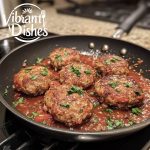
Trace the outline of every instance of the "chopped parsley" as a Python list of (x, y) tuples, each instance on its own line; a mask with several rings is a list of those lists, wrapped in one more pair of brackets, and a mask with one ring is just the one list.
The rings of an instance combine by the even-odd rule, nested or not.
[(90, 75), (91, 74), (91, 70), (88, 70), (88, 69), (84, 71), (85, 74)]
[(68, 92), (69, 95), (75, 93), (76, 93), (80, 95), (84, 94), (83, 93), (83, 89), (79, 87), (76, 86), (72, 86)]
[(109, 59), (107, 59), (103, 62), (108, 65), (111, 65), (109, 64), (114, 63), (121, 60), (119, 57), (113, 57)]
[(115, 82), (111, 82), (107, 83), (113, 88), (116, 88), (118, 86), (118, 82), (114, 81)]
[(32, 80), (36, 80), (38, 76), (37, 75), (33, 75), (29, 78)]
[(131, 120), (129, 120), (128, 125), (129, 126), (130, 126), (134, 124), (135, 124), (135, 122)]
[(64, 56), (68, 56), (68, 52), (66, 50), (64, 53)]
[(48, 69), (46, 67), (41, 71), (41, 75), (46, 76), (48, 75)]
[(112, 113), (114, 111), (112, 109), (108, 108), (104, 110), (107, 112)]
[(4, 91), (4, 96), (7, 96), (8, 92), (9, 85), (8, 87), (7, 85)]
[(17, 104), (22, 104), (24, 102), (24, 98), (22, 97), (19, 98), (19, 99), (13, 102), (13, 104), (15, 107), (19, 105)]
[(41, 122), (42, 124), (46, 125), (48, 123), (44, 120), (45, 121)]
[(43, 58), (41, 58), (37, 57), (36, 60), (36, 64), (38, 64), (42, 62)]
[(24, 69), (25, 73), (29, 73), (32, 69), (32, 67), (29, 67)]
[(110, 59), (106, 59), (108, 60), (105, 60), (105, 64), (110, 65), (111, 63)]
[(32, 112), (32, 115), (35, 117), (39, 115), (37, 112)]
[(70, 105), (68, 104), (60, 104), (60, 106), (66, 108), (70, 108)]
[(31, 119), (33, 119), (40, 114), (36, 112), (32, 112), (31, 115), (26, 116)]
[(57, 61), (62, 61), (62, 56), (60, 55), (56, 55), (55, 58)]
[(142, 113), (141, 109), (140, 109), (136, 107), (131, 109), (132, 113), (136, 115), (140, 115)]
[(81, 73), (79, 69), (73, 66), (72, 65), (70, 69), (72, 73), (73, 71), (74, 75), (75, 73), (77, 77), (80, 77)]
[(132, 82), (128, 82), (124, 83), (124, 86), (128, 88), (132, 87)]
[(83, 109), (81, 109), (80, 108), (79, 113), (83, 113)]
[(101, 104), (97, 101), (96, 100), (93, 104), (94, 109), (95, 108), (99, 106)]
[(98, 123), (99, 121), (100, 120), (96, 117), (95, 117), (92, 119), (93, 123)]
[(107, 127), (109, 130), (121, 127), (125, 126), (124, 125), (124, 124), (122, 120), (116, 120), (109, 118), (107, 118), (106, 121)]

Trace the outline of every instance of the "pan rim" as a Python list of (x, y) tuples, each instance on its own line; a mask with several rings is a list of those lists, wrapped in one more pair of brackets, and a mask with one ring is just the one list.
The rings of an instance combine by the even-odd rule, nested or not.
[[(52, 127), (38, 123), (28, 118), (23, 115), (18, 111), (10, 105), (7, 102), (3, 97), (1, 93), (0, 94), (0, 100), (1, 102), (5, 107), (19, 118), (33, 125), (41, 128), (41, 127), (45, 129), (46, 130), (48, 130), (61, 133), (64, 134), (81, 135), (93, 135), (97, 136), (110, 135), (114, 135), (114, 136), (119, 134), (120, 135), (124, 133), (132, 131), (134, 132), (134, 130), (139, 130), (150, 125), (150, 119), (148, 119), (140, 123), (127, 127), (125, 127), (117, 129), (102, 131), (72, 131), (68, 129), (67, 129)], [(25, 47), (24, 46), (33, 44), (37, 42), (49, 39), (57, 38), (72, 37), (86, 37), (104, 38), (114, 40), (121, 41), (125, 43), (127, 43), (134, 46), (139, 47), (139, 48), (150, 52), (149, 50), (135, 44), (118, 39), (115, 39), (107, 37), (100, 36), (84, 35), (62, 35), (57, 36), (53, 35), (55, 36), (42, 38), (34, 42), (28, 43), (26, 43), (13, 49), (12, 51), (3, 57), (0, 61), (0, 65), (4, 62), (7, 57), (16, 51), (20, 50), (21, 47)]]

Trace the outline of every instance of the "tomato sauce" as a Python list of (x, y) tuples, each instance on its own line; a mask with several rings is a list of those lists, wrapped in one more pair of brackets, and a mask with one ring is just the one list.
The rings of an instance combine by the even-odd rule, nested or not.
[[(127, 127), (137, 123), (139, 123), (146, 120), (150, 118), (150, 81), (146, 79), (137, 73), (133, 71), (129, 71), (129, 76), (139, 83), (145, 93), (145, 98), (144, 103), (141, 107), (128, 110), (118, 110), (114, 108), (110, 108), (102, 103), (103, 100), (96, 95), (93, 87), (89, 88), (87, 91), (91, 97), (94, 108), (92, 117), (88, 119), (85, 123), (77, 127), (70, 128), (70, 130), (91, 131), (101, 131), (114, 129), (116, 128)], [(14, 95), (14, 99), (13, 104), (16, 109), (30, 119), (31, 119), (39, 123), (53, 127), (65, 128), (69, 128), (64, 125), (54, 120), (50, 113), (49, 113), (45, 110), (43, 101), (44, 97), (45, 96), (30, 97), (19, 93), (15, 93)], [(85, 56), (81, 55), (81, 61), (91, 66), (95, 66), (92, 57), (88, 56)], [(54, 78), (56, 81), (59, 77), (59, 74), (56, 72), (54, 72)], [(44, 59), (44, 64), (49, 64), (49, 62), (45, 60)]]

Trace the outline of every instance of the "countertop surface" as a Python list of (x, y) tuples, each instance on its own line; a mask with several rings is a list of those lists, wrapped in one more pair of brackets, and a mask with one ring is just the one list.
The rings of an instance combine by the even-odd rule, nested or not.
[[(63, 5), (59, 4), (58, 4), (54, 7), (44, 4), (40, 4), (39, 7), (44, 10), (46, 11), (46, 27), (48, 31), (62, 35), (94, 35), (110, 37), (115, 31), (115, 29), (117, 26), (117, 24), (101, 21), (84, 18), (60, 14), (58, 14), (55, 9)], [(134, 27), (130, 34), (124, 36), (122, 39), (125, 40), (129, 41), (144, 47), (150, 49), (150, 30), (143, 29), (135, 27)], [(0, 29), (0, 39), (3, 39), (11, 36), (10, 32), (9, 32), (8, 28), (3, 28), (5, 29)]]

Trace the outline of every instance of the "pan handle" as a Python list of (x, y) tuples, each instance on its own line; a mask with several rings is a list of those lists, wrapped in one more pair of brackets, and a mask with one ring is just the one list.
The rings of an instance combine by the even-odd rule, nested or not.
[(137, 9), (130, 15), (129, 14), (129, 18), (128, 16), (127, 19), (120, 24), (117, 28), (116, 32), (114, 33), (112, 37), (115, 38), (121, 38), (124, 34), (124, 33), (128, 34), (134, 25), (145, 15), (148, 10), (150, 3), (150, 1), (148, 0), (141, 0), (138, 5)]

